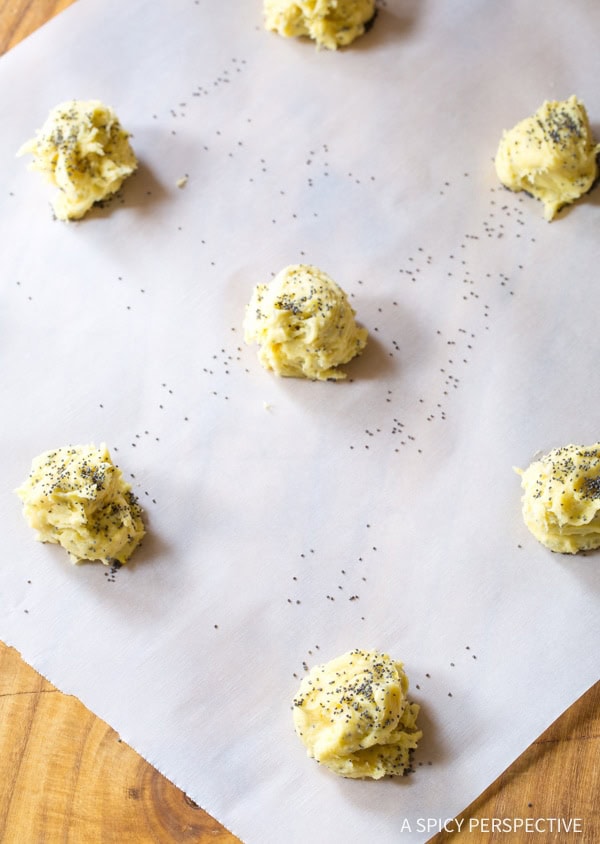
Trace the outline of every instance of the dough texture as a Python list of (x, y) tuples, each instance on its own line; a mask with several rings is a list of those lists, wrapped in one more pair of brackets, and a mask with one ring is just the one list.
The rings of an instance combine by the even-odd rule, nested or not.
[(280, 271), (270, 284), (257, 284), (247, 308), (244, 323), (244, 336), (247, 343), (260, 343), (259, 358), (263, 366), (281, 376), (300, 377), (321, 380), (336, 380), (345, 378), (346, 374), (336, 368), (349, 361), (364, 349), (368, 335), (367, 330), (356, 325), (355, 312), (349, 303), (345, 292), (325, 273), (312, 265), (289, 265)]
[(375, 16), (375, 0), (297, 0), (293, 3), (289, 0), (265, 0), (264, 7), (265, 27), (286, 37), (307, 36), (314, 40), (318, 46), (333, 50), (348, 45), (365, 32), (366, 26)]
[(555, 449), (531, 463), (527, 470), (515, 469), (521, 477), (523, 491), (522, 510), (525, 523), (536, 539), (553, 551), (570, 554), (600, 547), (600, 442), (590, 446), (567, 445)]
[(39, 541), (59, 544), (67, 551), (72, 562), (99, 560), (106, 565), (117, 566), (125, 564), (145, 533), (141, 509), (118, 467), (113, 464), (106, 446), (85, 445), (61, 448), (45, 452), (34, 459), (28, 478), (16, 492), (23, 502), (23, 512)]
[(552, 220), (560, 208), (575, 201), (591, 188), (598, 174), (597, 157), (600, 147), (593, 139), (585, 106), (574, 95), (564, 101), (546, 101), (533, 115), (521, 121), (512, 129), (503, 133), (495, 159), (496, 172), (500, 181), (514, 192), (524, 190), (543, 202), (545, 219)]
[(378, 779), (386, 775), (402, 776), (410, 770), (412, 753), (423, 733), (415, 725), (420, 706), (407, 700), (408, 681), (402, 664), (379, 652), (356, 649), (312, 669), (303, 679), (293, 702), (293, 719), (296, 732), (306, 747), (309, 756), (343, 777)]
[(104, 200), (120, 188), (124, 180), (137, 169), (137, 160), (129, 142), (129, 134), (125, 132), (112, 109), (96, 100), (86, 101), (73, 100), (56, 106), (34, 138), (26, 142), (17, 154), (31, 153), (34, 157), (29, 169), (41, 172), (49, 183), (59, 189), (52, 202), (54, 212), (57, 218), (63, 220), (79, 219), (97, 202)]

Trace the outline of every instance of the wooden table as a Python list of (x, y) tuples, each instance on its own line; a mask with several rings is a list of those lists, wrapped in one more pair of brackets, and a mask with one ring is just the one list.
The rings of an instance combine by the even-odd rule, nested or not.
[[(86, 709), (77, 699), (61, 693), (23, 662), (17, 653), (0, 642), (0, 841), (6, 844), (52, 844), (59, 842), (86, 844), (164, 843), (233, 844), (239, 841), (126, 745), (110, 727)], [(532, 744), (460, 817), (463, 830), (459, 834), (439, 833), (432, 840), (432, 844), (451, 841), (528, 842), (574, 842), (592, 844), (600, 841), (600, 688), (599, 682)], [(0, 0), (0, 54), (8, 50), (40, 25), (71, 4), (73, 0)], [(485, 831), (485, 823), (491, 828), (492, 819), (578, 819), (583, 831), (578, 834), (550, 834), (548, 822), (543, 833)], [(507, 712), (507, 723), (515, 712)]]

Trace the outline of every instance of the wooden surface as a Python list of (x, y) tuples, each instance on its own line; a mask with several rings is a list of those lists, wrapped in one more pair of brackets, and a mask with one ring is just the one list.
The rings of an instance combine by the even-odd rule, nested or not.
[[(74, 698), (60, 693), (22, 661), (17, 653), (0, 642), (0, 841), (4, 844), (81, 844), (174, 843), (236, 844), (236, 839), (119, 739), (118, 735)], [(549, 842), (587, 844), (600, 843), (600, 682), (558, 720), (458, 818), (462, 825), (460, 834), (439, 833), (431, 840), (437, 844), (448, 842)], [(0, 0), (0, 53), (5, 52), (47, 20), (70, 5), (73, 0)], [(537, 820), (540, 832), (491, 832), (492, 821)], [(550, 817), (578, 823), (579, 833), (550, 832)], [(514, 707), (507, 712), (507, 730), (511, 717), (518, 717), (518, 689), (514, 689)]]
[(75, 0), (0, 0), (0, 54), (5, 53), (36, 29), (72, 4)]
[[(117, 734), (73, 697), (62, 694), (20, 659), (15, 651), (0, 643), (0, 841), (4, 844), (52, 844), (62, 842), (103, 844), (196, 842), (200, 844), (235, 844), (236, 839), (119, 739)], [(599, 797), (600, 793), (600, 682), (576, 703), (458, 818), (464, 822), (460, 834), (437, 834), (432, 842), (531, 842), (531, 834), (486, 833), (477, 828), (465, 832), (469, 824), (484, 823), (487, 819), (546, 818), (581, 819), (581, 835), (535, 835), (540, 844), (547, 841), (595, 844), (600, 841)], [(507, 714), (507, 720), (517, 712), (516, 708)]]
[(123, 844), (127, 842), (210, 842), (214, 844), (232, 844), (239, 841), (198, 807), (123, 742), (109, 726), (91, 713), (76, 699), (61, 693), (23, 662), (14, 650), (0, 644), (0, 841), (4, 844), (53, 844), (57, 842)]

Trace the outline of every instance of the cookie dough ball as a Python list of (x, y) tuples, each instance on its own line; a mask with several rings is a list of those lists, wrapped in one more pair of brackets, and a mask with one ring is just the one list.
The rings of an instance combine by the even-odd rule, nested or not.
[(265, 27), (286, 37), (307, 36), (311, 38), (321, 47), (334, 50), (341, 46), (347, 46), (364, 33), (369, 24), (375, 18), (375, 0), (295, 0), (265, 0), (264, 5)]
[(141, 509), (118, 467), (113, 464), (106, 446), (84, 445), (47, 451), (34, 459), (29, 477), (16, 492), (24, 503), (23, 512), (39, 541), (59, 544), (67, 551), (72, 562), (99, 560), (106, 565), (117, 566), (125, 564), (145, 534)]
[(40, 171), (49, 183), (59, 189), (52, 203), (56, 217), (62, 220), (80, 219), (97, 202), (104, 200), (120, 188), (124, 180), (137, 169), (137, 160), (129, 142), (129, 134), (124, 130), (112, 109), (96, 100), (86, 101), (73, 100), (56, 106), (50, 113), (42, 128), (38, 130), (35, 137), (24, 144), (17, 154), (31, 153), (34, 157), (29, 169)]
[(365, 348), (368, 334), (367, 330), (356, 325), (355, 314), (344, 291), (325, 273), (312, 265), (290, 265), (279, 272), (270, 284), (257, 284), (247, 309), (244, 324), (244, 336), (247, 343), (260, 343), (259, 358), (264, 368), (281, 376), (298, 377), (321, 380), (336, 380), (345, 378), (346, 374), (336, 368), (348, 362)]
[(556, 448), (532, 463), (526, 470), (516, 469), (523, 482), (522, 510), (525, 523), (536, 539), (553, 551), (570, 554), (600, 547), (600, 442), (588, 447), (572, 445)]
[(592, 187), (598, 173), (597, 158), (600, 147), (593, 139), (585, 106), (574, 95), (564, 101), (545, 101), (534, 115), (521, 121), (513, 129), (504, 132), (495, 159), (495, 165), (498, 178), (505, 186), (514, 191), (524, 190), (543, 202), (545, 219), (552, 220), (560, 208), (575, 201)]
[(408, 681), (402, 664), (382, 653), (357, 649), (349, 652), (323, 665), (313, 667), (303, 679), (293, 702), (293, 719), (296, 732), (306, 747), (309, 756), (343, 777), (378, 779), (386, 775), (402, 776), (410, 770), (412, 753), (422, 735), (415, 725), (420, 706), (407, 700)]

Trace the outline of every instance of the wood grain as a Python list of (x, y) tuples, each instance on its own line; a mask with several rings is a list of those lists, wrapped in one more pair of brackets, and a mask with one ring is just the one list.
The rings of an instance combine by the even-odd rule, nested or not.
[[(431, 844), (441, 844), (448, 842), (510, 842), (515, 844), (552, 841), (556, 844), (571, 842), (594, 844), (600, 843), (600, 683), (597, 683), (556, 721), (472, 804), (458, 818), (465, 820), (459, 834), (440, 833), (432, 839)], [(552, 818), (581, 819), (581, 834), (565, 833), (555, 835), (520, 831), (515, 833), (481, 832), (476, 822), (494, 818), (511, 820), (515, 818), (546, 819)], [(519, 713), (515, 698), (515, 710), (507, 714), (507, 721)], [(473, 826), (469, 833), (470, 820)]]
[(4, 53), (57, 14), (72, 4), (75, 0), (0, 0), (0, 54)]
[[(113, 730), (72, 697), (62, 694), (22, 661), (17, 652), (0, 642), (0, 841), (4, 844), (128, 844), (176, 844), (194, 841), (198, 844), (237, 844), (239, 840), (220, 825), (123, 742)], [(593, 844), (600, 841), (600, 682), (561, 717), (458, 818), (463, 822), (460, 834), (438, 834), (431, 839), (431, 844), (455, 841), (530, 844), (532, 840), (542, 842)], [(0, 0), (0, 53), (5, 52), (45, 22), (71, 4), (74, 0)], [(581, 819), (583, 829), (580, 834), (548, 834), (469, 831), (469, 823), (515, 818), (545, 818)], [(507, 720), (518, 716), (517, 699), (514, 710), (507, 713)]]
[[(120, 844), (136, 842), (237, 844), (238, 840), (127, 746), (109, 726), (86, 709), (77, 699), (61, 693), (21, 660), (17, 652), (0, 643), (0, 840), (5, 844), (70, 842)], [(600, 789), (600, 686), (599, 682), (533, 743), (458, 819), (463, 821), (461, 833), (434, 835), (431, 844), (444, 844), (448, 841), (531, 843), (531, 833), (487, 833), (468, 829), (470, 821), (483, 823), (486, 819), (539, 818), (582, 819), (581, 835), (537, 836), (538, 841), (593, 844), (600, 841), (600, 814), (598, 804)]]
[(122, 741), (113, 729), (96, 717), (75, 698), (61, 693), (21, 660), (17, 652), (0, 643), (0, 841), (4, 844), (27, 844), (41, 842), (107, 843), (144, 842), (197, 842), (201, 844), (238, 844), (239, 840), (195, 804)]

